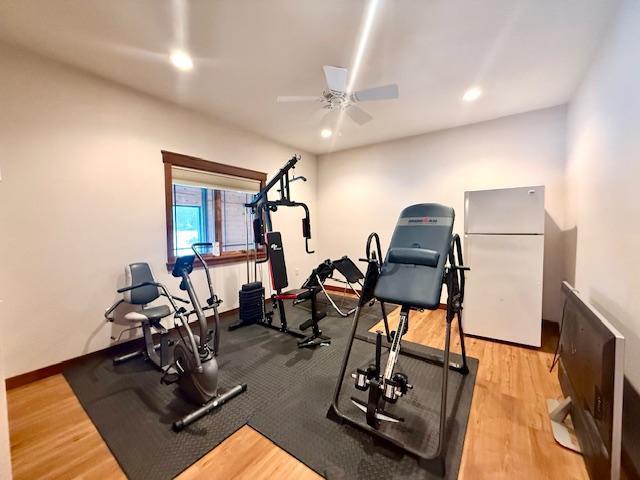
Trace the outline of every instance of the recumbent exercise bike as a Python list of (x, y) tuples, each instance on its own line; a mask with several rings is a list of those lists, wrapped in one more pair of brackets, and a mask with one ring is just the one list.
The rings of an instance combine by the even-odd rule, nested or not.
[[(184, 417), (173, 423), (173, 430), (179, 431), (246, 390), (246, 384), (237, 385), (221, 394), (218, 390), (218, 364), (216, 358), (219, 352), (219, 318), (218, 307), (222, 301), (214, 293), (208, 266), (197, 249), (201, 247), (211, 247), (211, 243), (198, 243), (191, 245), (195, 255), (178, 256), (172, 272), (173, 276), (181, 279), (180, 289), (187, 292), (192, 308), (191, 312), (177, 306), (176, 301), (187, 303), (190, 302), (170, 294), (165, 286), (154, 279), (148, 263), (136, 263), (128, 265), (125, 269), (125, 275), (128, 286), (118, 290), (124, 297), (106, 311), (105, 316), (109, 321), (114, 321), (112, 314), (121, 303), (142, 306), (141, 310), (127, 313), (124, 318), (130, 322), (139, 323), (143, 330), (145, 349), (114, 358), (114, 364), (118, 364), (141, 355), (151, 361), (154, 366), (163, 372), (161, 382), (165, 384), (178, 383), (180, 389), (190, 401), (200, 406)], [(196, 256), (205, 269), (210, 296), (205, 307), (201, 306), (190, 278)], [(174, 317), (174, 326), (181, 339), (174, 344), (169, 338), (169, 331), (160, 324), (161, 320), (173, 313)], [(171, 309), (166, 305), (148, 308), (144, 307), (161, 296), (167, 297), (171, 305)], [(194, 334), (187, 318), (194, 314), (198, 319), (199, 335)], [(211, 332), (208, 328), (205, 312), (213, 309), (214, 327)], [(152, 328), (160, 333), (160, 344), (154, 345), (152, 334)], [(171, 353), (169, 349), (173, 345), (173, 361), (170, 362)], [(160, 356), (155, 352), (160, 349)]]

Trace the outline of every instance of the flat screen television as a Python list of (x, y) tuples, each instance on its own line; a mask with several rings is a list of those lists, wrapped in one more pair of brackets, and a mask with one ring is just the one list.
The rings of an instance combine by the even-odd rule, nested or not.
[(560, 430), (558, 411), (564, 409), (564, 414), (570, 414), (575, 434), (589, 474), (592, 479), (606, 479), (619, 480), (620, 474), (624, 364), (624, 338), (601, 313), (586, 301), (580, 293), (567, 282), (563, 282), (562, 289), (566, 297), (559, 347), (558, 376), (565, 399), (551, 414), (554, 433), (559, 442), (566, 446), (566, 439)]

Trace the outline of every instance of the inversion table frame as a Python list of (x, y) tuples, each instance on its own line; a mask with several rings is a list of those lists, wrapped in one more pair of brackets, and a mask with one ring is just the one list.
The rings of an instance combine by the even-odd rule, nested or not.
[[(416, 457), (421, 465), (444, 476), (447, 432), (447, 401), (449, 369), (466, 376), (469, 372), (467, 361), (461, 317), (461, 313), (464, 296), (464, 271), (469, 269), (462, 265), (462, 250), (459, 235), (451, 233), (453, 222), (453, 209), (450, 209), (450, 227), (446, 251), (441, 252), (444, 259), (439, 263), (439, 256), (433, 256), (438, 264), (437, 273), (441, 273), (440, 288), (436, 289), (437, 301), (435, 305), (414, 305), (398, 302), (401, 306), (399, 327), (390, 337), (389, 358), (384, 378), (379, 372), (364, 380), (364, 371), (359, 369), (352, 377), (356, 378), (356, 386), (361, 390), (369, 390), (369, 400), (366, 405), (352, 400), (360, 409), (366, 412), (366, 420), (347, 415), (338, 407), (343, 383), (345, 377), (354, 340), (372, 341), (356, 334), (361, 310), (371, 299), (377, 299), (381, 305), (385, 330), (389, 330), (385, 310), (385, 300), (376, 287), (380, 276), (385, 274), (385, 268), (397, 268), (397, 263), (389, 260), (394, 255), (398, 262), (409, 267), (426, 266), (429, 261), (417, 257), (425, 252), (436, 253), (430, 250), (417, 248), (420, 252), (411, 252), (409, 248), (398, 248), (394, 251), (395, 232), (385, 263), (380, 264), (381, 253), (378, 235), (374, 233), (370, 235), (367, 244), (367, 255), (368, 267), (361, 296), (355, 313), (345, 354), (341, 365), (332, 403), (327, 414), (328, 418), (339, 423), (348, 423), (375, 436)], [(402, 421), (383, 410), (388, 387), (394, 387), (397, 398), (406, 392), (406, 384), (403, 392), (399, 393), (400, 386), (387, 379), (390, 368), (392, 374), (398, 355), (404, 355), (443, 367), (442, 373), (438, 441), (434, 454), (427, 454), (376, 428), (380, 420)], [(413, 309), (435, 309), (439, 307), (440, 291), (444, 283), (447, 287), (445, 346), (441, 356), (412, 351), (400, 351), (402, 337), (408, 329), (409, 312)], [(459, 329), (462, 363), (450, 362), (451, 325), (456, 316)], [(406, 208), (403, 212), (397, 226), (409, 226), (402, 223), (406, 211), (409, 217), (415, 216), (415, 210), (427, 212), (422, 216), (428, 220), (431, 207), (437, 207), (436, 211), (441, 212), (440, 208), (448, 208), (435, 204), (424, 204)], [(376, 364), (380, 364), (381, 333), (377, 332), (376, 341)], [(377, 242), (377, 251), (371, 252), (372, 239)]]

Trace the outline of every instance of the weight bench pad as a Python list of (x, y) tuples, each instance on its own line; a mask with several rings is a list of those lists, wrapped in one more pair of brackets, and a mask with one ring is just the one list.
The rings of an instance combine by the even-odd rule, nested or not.
[(418, 204), (405, 208), (402, 212), (395, 228), (387, 255), (382, 265), (380, 275), (374, 291), (375, 297), (384, 302), (416, 308), (435, 309), (439, 307), (445, 266), (450, 247), (455, 214), (452, 208), (438, 204)]
[(291, 290), (274, 295), (276, 299), (289, 300), (301, 300), (310, 298), (312, 294), (314, 289), (294, 289), (296, 290)]

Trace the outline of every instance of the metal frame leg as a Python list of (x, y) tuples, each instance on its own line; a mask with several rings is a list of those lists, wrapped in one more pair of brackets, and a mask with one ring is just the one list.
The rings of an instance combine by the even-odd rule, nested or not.
[[(441, 398), (438, 446), (435, 457), (441, 457), (443, 452), (446, 439), (447, 405), (449, 368), (443, 368)], [(447, 322), (446, 327), (445, 344), (443, 361), (444, 365), (449, 365), (451, 328), (451, 322)]]
[(228, 401), (247, 390), (247, 384), (241, 384), (234, 387), (223, 394), (216, 396), (200, 407), (173, 423), (172, 427), (175, 432), (178, 432), (212, 411), (218, 408)]
[(461, 350), (462, 362), (462, 366), (457, 370), (461, 373), (465, 374), (465, 375), (469, 373), (469, 368), (468, 368), (466, 351), (465, 342), (465, 337), (462, 324), (461, 315), (460, 311), (458, 311), (457, 314), (459, 335), (460, 339)]
[(311, 326), (312, 328), (312, 335), (305, 338), (297, 343), (299, 348), (321, 346), (326, 346), (331, 343), (331, 339), (323, 334), (319, 327), (319, 321), (326, 316), (324, 313), (319, 314), (317, 308), (317, 291), (313, 291), (310, 298), (311, 302), (311, 318), (304, 322), (299, 326), (300, 330), (304, 330)]
[(284, 304), (284, 301), (278, 297), (277, 302), (279, 312), (280, 324), (280, 331), (285, 332), (288, 330), (288, 326)]
[(340, 371), (334, 392), (332, 403), (327, 414), (327, 417), (342, 424), (346, 418), (340, 411), (338, 407), (338, 402), (341, 391), (343, 381), (348, 364), (358, 324), (361, 311), (360, 305), (358, 306), (355, 313), (349, 337), (341, 366)]
[[(463, 375), (467, 374), (468, 370), (464, 340), (464, 332), (460, 329), (462, 354), (462, 364), (451, 363), (450, 356), (452, 320), (457, 316), (461, 328), (461, 320), (459, 312), (448, 311), (446, 322), (445, 345), (442, 357), (429, 356), (408, 352), (408, 348), (403, 348), (402, 354), (436, 364), (443, 367), (441, 385), (441, 401), (439, 419), (438, 446), (434, 455), (428, 457), (421, 452), (404, 444), (392, 436), (370, 426), (364, 421), (357, 420), (346, 415), (340, 411), (338, 406), (342, 386), (346, 373), (354, 340), (357, 338), (363, 341), (369, 341), (356, 336), (357, 327), (361, 311), (359, 307), (354, 318), (344, 357), (335, 389), (332, 403), (327, 413), (328, 418), (341, 424), (346, 422), (390, 443), (416, 457), (421, 465), (431, 471), (441, 475), (445, 473), (445, 447), (447, 439), (447, 426), (448, 418), (447, 414), (449, 370), (453, 370)], [(384, 303), (381, 306), (384, 312)]]

